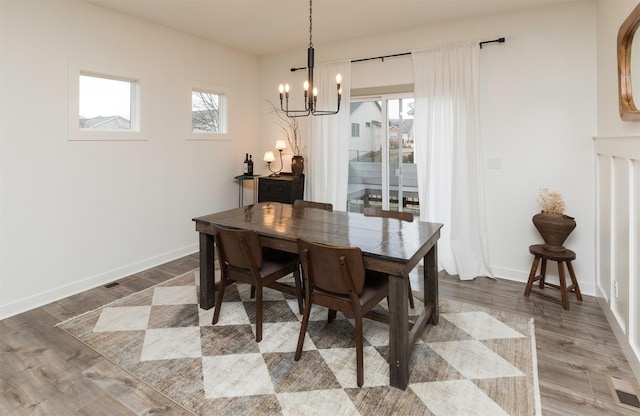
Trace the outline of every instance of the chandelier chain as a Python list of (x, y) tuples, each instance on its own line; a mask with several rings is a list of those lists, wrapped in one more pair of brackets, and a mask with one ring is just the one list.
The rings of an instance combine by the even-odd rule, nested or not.
[(310, 0), (309, 3), (309, 47), (313, 47), (312, 38), (312, 0)]

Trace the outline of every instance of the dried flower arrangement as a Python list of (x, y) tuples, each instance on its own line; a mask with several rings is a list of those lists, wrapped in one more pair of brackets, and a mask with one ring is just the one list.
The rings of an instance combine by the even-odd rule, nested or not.
[(298, 122), (296, 118), (289, 117), (280, 109), (268, 100), (266, 100), (272, 107), (269, 113), (275, 113), (278, 118), (277, 122), (291, 149), (294, 155), (302, 155), (303, 148), (301, 142)]
[(547, 188), (540, 188), (538, 196), (538, 202), (541, 207), (543, 212), (547, 214), (554, 215), (563, 215), (565, 208), (565, 204), (562, 197), (560, 193), (551, 191)]

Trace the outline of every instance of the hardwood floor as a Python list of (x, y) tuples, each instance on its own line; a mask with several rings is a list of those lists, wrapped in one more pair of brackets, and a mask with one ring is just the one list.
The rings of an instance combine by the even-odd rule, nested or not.
[[(149, 414), (186, 415), (190, 414), (142, 383), (83, 344), (54, 326), (60, 322), (198, 267), (198, 255), (194, 254), (119, 280), (117, 285), (111, 288), (99, 287), (4, 320), (0, 322), (0, 415), (114, 415)], [(613, 401), (607, 381), (608, 376), (635, 378), (595, 298), (586, 296), (581, 304), (571, 297), (571, 311), (563, 311), (560, 304), (533, 295), (528, 299), (523, 297), (524, 284), (484, 278), (461, 282), (456, 277), (440, 274), (440, 296), (533, 317), (535, 321), (539, 376), (543, 415), (636, 415), (640, 413), (617, 406)], [(413, 290), (421, 290), (421, 281), (412, 275)]]

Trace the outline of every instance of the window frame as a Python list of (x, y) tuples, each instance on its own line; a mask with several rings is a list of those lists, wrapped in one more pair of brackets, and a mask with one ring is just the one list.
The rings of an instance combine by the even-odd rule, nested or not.
[[(186, 140), (208, 141), (227, 140), (231, 140), (229, 117), (229, 111), (231, 99), (230, 96), (231, 89), (227, 86), (204, 83), (199, 81), (187, 80), (186, 91), (185, 116)], [(199, 92), (213, 94), (220, 96), (223, 104), (219, 104), (219, 122), (224, 128), (224, 132), (192, 131), (192, 96), (193, 92)]]
[(354, 137), (359, 138), (360, 136), (360, 123), (353, 123), (352, 121), (351, 126), (351, 137)]
[[(111, 66), (88, 62), (69, 60), (68, 72), (67, 127), (67, 140), (72, 141), (142, 141), (147, 140), (146, 115), (146, 100), (144, 99), (145, 81), (142, 73)], [(127, 130), (102, 130), (82, 129), (79, 125), (79, 84), (81, 75), (121, 81), (131, 82), (130, 116), (131, 128)]]

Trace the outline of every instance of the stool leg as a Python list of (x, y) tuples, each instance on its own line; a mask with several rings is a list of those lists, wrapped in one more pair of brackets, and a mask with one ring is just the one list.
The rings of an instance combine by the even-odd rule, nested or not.
[(577, 300), (582, 301), (582, 297), (578, 283), (575, 274), (574, 270), (572, 266), (571, 261), (566, 262), (570, 277), (573, 285)]
[(546, 258), (542, 258), (541, 272), (541, 276), (539, 286), (540, 289), (544, 289), (545, 281), (546, 274), (547, 260)]
[(524, 295), (525, 297), (529, 297), (535, 277), (538, 266), (541, 257), (535, 256), (532, 266), (527, 284), (525, 290)]
[(569, 304), (567, 292), (566, 281), (564, 269), (563, 261), (558, 261), (558, 268), (560, 284), (559, 283), (561, 293), (562, 305), (564, 310), (569, 310)]

